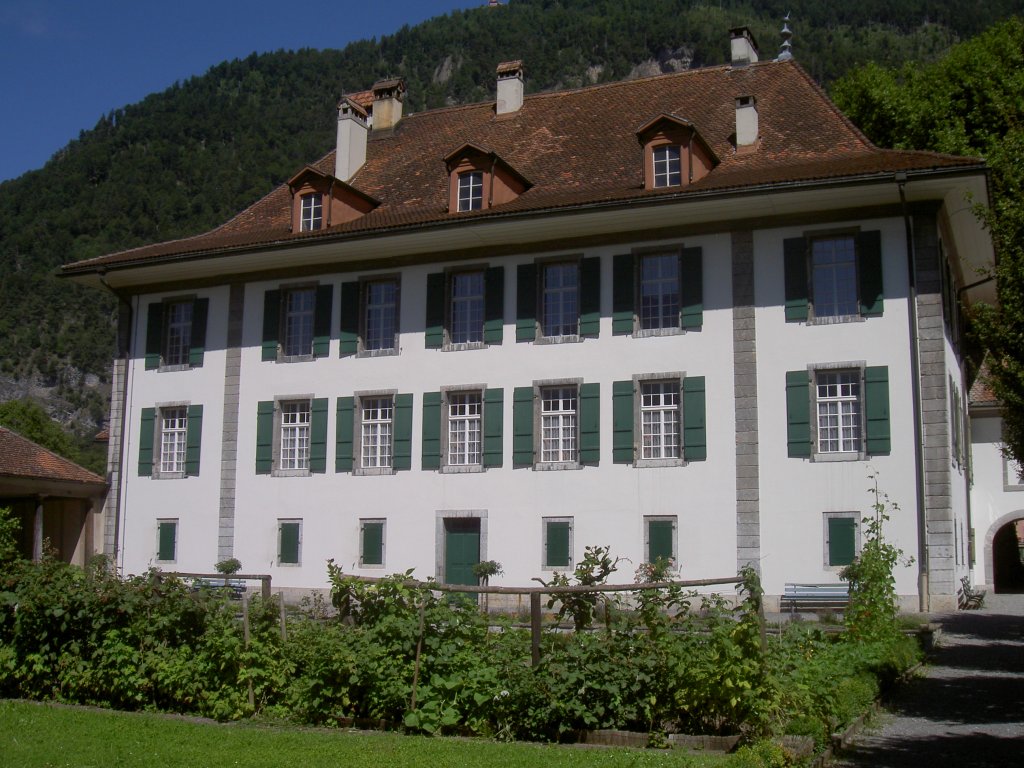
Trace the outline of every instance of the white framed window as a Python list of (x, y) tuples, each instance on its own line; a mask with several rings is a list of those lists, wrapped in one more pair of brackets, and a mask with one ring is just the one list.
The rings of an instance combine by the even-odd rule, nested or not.
[(448, 282), (450, 300), (449, 317), (449, 343), (454, 344), (482, 343), (485, 314), (485, 278), (483, 270), (450, 272)]
[(641, 451), (640, 458), (645, 460), (676, 459), (681, 458), (680, 441), (680, 385), (677, 381), (640, 381)]
[(163, 366), (181, 366), (189, 364), (192, 330), (193, 308), (194, 304), (193, 299), (182, 301), (165, 302), (164, 313), (165, 322), (163, 354)]
[(284, 294), (283, 331), (282, 353), (285, 358), (312, 354), (316, 293), (316, 289), (312, 287), (289, 289)]
[(374, 396), (372, 397), (361, 397), (359, 401), (360, 415), (360, 465), (362, 469), (390, 469), (393, 465), (393, 446), (394, 400), (393, 396)]
[(157, 519), (157, 548), (156, 561), (162, 563), (173, 563), (177, 561), (178, 528), (179, 524), (178, 519)]
[(309, 471), (310, 443), (311, 409), (309, 400), (301, 401), (285, 401), (280, 404), (280, 432), (279, 469), (287, 471), (300, 470)]
[(540, 388), (540, 401), (541, 441), (540, 464), (578, 462), (578, 386), (551, 386)]
[(846, 317), (860, 315), (857, 275), (857, 253), (855, 236), (851, 234), (812, 238), (810, 246), (811, 276), (814, 316), (818, 318), (825, 317)]
[(323, 198), (322, 193), (316, 192), (307, 194), (301, 196), (301, 231), (312, 231), (321, 229), (323, 225)]
[(640, 260), (639, 283), (639, 325), (641, 330), (678, 329), (680, 324), (680, 264), (678, 254), (653, 254), (642, 256)]
[(815, 374), (815, 394), (817, 417), (817, 452), (821, 454), (858, 453), (862, 450), (862, 397), (861, 374), (859, 370), (836, 371), (830, 370), (818, 370)]
[(482, 443), (482, 396), (480, 392), (447, 392), (447, 466), (477, 466), (481, 465)]
[(653, 158), (654, 188), (663, 187), (678, 186), (682, 184), (681, 177), (680, 150), (679, 145), (663, 145), (654, 148), (652, 154)]
[(185, 471), (187, 436), (187, 406), (182, 406), (160, 408), (159, 415), (160, 421), (159, 426), (160, 432), (159, 474), (164, 475), (183, 475)]
[(541, 300), (541, 336), (548, 337), (575, 336), (579, 334), (579, 264), (574, 261), (541, 264), (542, 277)]
[(458, 211), (481, 210), (483, 201), (483, 171), (469, 171), (458, 174)]
[(363, 308), (362, 345), (363, 351), (372, 352), (388, 351), (396, 349), (397, 342), (399, 286), (396, 278), (364, 281), (362, 288)]

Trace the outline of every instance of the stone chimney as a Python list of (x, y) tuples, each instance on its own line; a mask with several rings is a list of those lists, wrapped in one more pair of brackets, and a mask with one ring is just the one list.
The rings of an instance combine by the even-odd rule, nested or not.
[(497, 67), (497, 88), (496, 111), (498, 115), (517, 112), (522, 107), (524, 96), (524, 85), (523, 66), (520, 60), (500, 63)]
[(366, 158), (368, 129), (366, 112), (348, 97), (342, 97), (338, 107), (335, 177), (348, 183), (365, 162)]
[(744, 96), (735, 98), (736, 124), (736, 148), (738, 153), (752, 151), (756, 148), (759, 132), (759, 126), (756, 99), (752, 96)]
[(379, 81), (372, 86), (373, 99), (372, 116), (373, 114), (372, 127), (375, 132), (392, 129), (398, 124), (402, 116), (402, 104), (406, 88), (404, 82), (400, 79), (389, 79)]
[(735, 67), (740, 67), (757, 62), (759, 58), (756, 43), (749, 29), (745, 27), (738, 27), (730, 30), (731, 50), (731, 64)]

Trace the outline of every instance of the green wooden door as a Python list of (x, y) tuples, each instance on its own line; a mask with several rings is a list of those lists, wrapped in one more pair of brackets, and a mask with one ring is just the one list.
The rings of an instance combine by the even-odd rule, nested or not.
[(450, 584), (477, 585), (478, 581), (472, 569), (480, 560), (480, 518), (454, 518), (444, 520), (445, 532), (445, 545), (444, 582)]

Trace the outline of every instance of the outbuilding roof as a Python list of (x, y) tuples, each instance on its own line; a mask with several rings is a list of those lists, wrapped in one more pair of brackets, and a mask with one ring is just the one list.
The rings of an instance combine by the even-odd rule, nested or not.
[[(743, 67), (719, 66), (571, 90), (527, 96), (518, 112), (496, 116), (494, 101), (406, 115), (393, 130), (370, 135), (365, 163), (348, 184), (381, 204), (357, 219), (312, 232), (293, 232), (290, 191), (286, 182), (218, 228), (201, 235), (137, 248), (64, 266), (64, 275), (86, 274), (109, 268), (231, 251), (246, 251), (272, 244), (311, 241), (426, 226), (607, 203), (639, 203), (836, 180), (890, 176), (896, 172), (982, 171), (981, 160), (937, 153), (878, 149), (839, 112), (812, 78), (796, 62), (767, 61)], [(682, 115), (700, 128), (701, 136), (721, 162), (712, 172), (683, 188), (644, 190), (641, 147), (636, 140), (636, 127), (665, 114)], [(484, 145), (533, 184), (513, 201), (480, 211), (449, 212), (449, 180), (444, 157), (464, 144)], [(735, 152), (735, 98), (747, 96), (756, 98), (760, 138), (755, 151)], [(311, 165), (323, 174), (334, 174), (334, 150)]]
[(0, 477), (102, 486), (106, 485), (104, 478), (0, 425)]

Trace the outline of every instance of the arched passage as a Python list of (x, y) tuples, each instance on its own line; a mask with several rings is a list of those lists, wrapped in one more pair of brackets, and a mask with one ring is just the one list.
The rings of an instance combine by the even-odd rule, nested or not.
[(1022, 540), (1018, 532), (1024, 532), (1024, 511), (1017, 511), (1001, 518), (992, 525), (986, 538), (986, 560), (990, 573), (986, 574), (988, 583), (993, 584), (996, 593), (1024, 593), (1024, 560), (1022, 560)]

